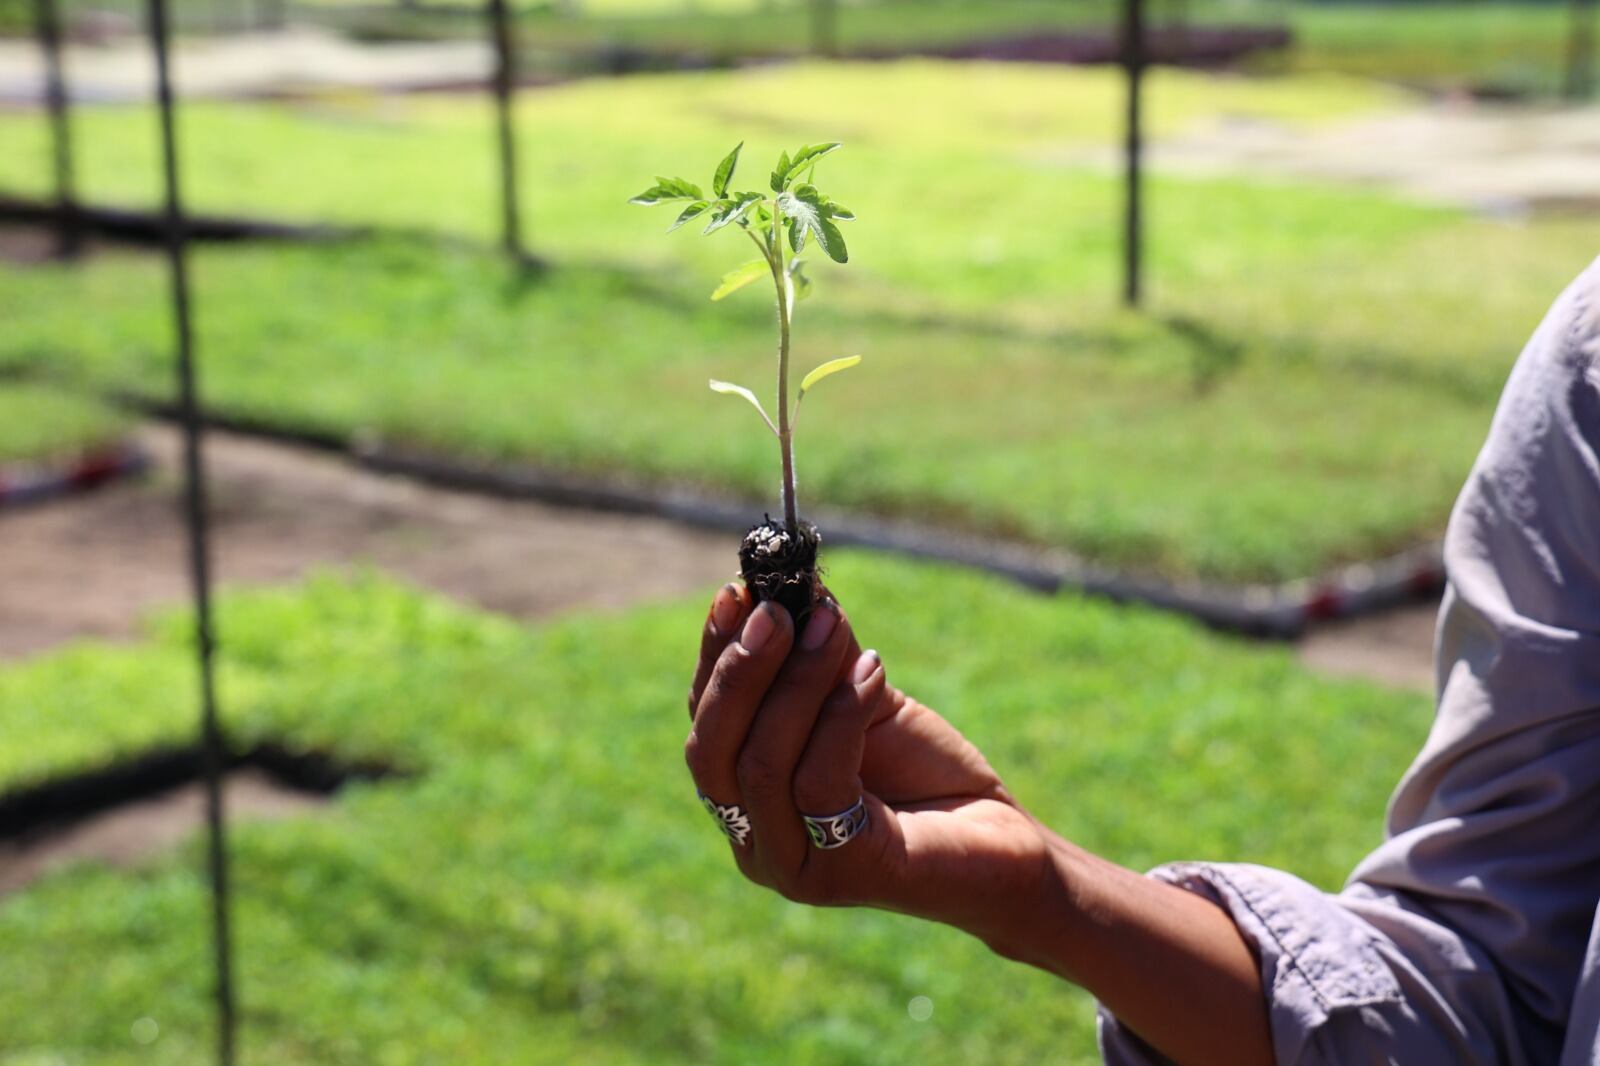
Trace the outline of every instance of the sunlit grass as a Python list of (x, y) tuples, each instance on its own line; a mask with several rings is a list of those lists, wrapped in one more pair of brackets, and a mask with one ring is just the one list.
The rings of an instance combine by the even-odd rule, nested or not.
[[(236, 744), (267, 738), (355, 758), (382, 757), (413, 772), (412, 778), (350, 789), (327, 817), (234, 827), (233, 851), (242, 1036), (246, 1062), (341, 1063), (1023, 1063), (1096, 1061), (1089, 1000), (1053, 978), (1003, 962), (963, 935), (880, 913), (805, 910), (740, 881), (682, 770), (683, 692), (707, 598), (527, 630), (379, 581), (323, 581), (229, 599), (220, 615), (222, 708)], [(1017, 796), (1062, 833), (1137, 869), (1175, 858), (1224, 858), (1282, 865), (1330, 888), (1380, 836), (1384, 797), (1428, 727), (1425, 698), (1308, 677), (1285, 651), (1225, 640), (1170, 617), (1079, 600), (1037, 598), (1000, 582), (855, 553), (832, 559), (830, 581), (897, 681), (938, 708), (986, 750)], [(0, 902), (0, 948), (9, 978), (0, 1005), (0, 1054), (112, 1063), (194, 1063), (209, 1047), (208, 913), (197, 846), (130, 872), (78, 867)], [(122, 648), (85, 646), (0, 672), (0, 788), (85, 768), (194, 735), (193, 680), (186, 625), (174, 618), (153, 642)], [(146, 1048), (129, 1039), (133, 1021), (155, 1019), (160, 1038)], [(934, 1000), (932, 1019), (912, 1021), (906, 1003), (919, 994)]]

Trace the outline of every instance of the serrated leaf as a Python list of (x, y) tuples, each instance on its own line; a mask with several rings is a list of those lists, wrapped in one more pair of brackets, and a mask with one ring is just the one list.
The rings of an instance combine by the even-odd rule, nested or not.
[(813, 229), (819, 245), (834, 262), (842, 264), (848, 262), (848, 252), (843, 236), (831, 219), (823, 217), (818, 219)]
[(755, 395), (750, 389), (727, 382), (711, 379), (708, 386), (715, 392), (742, 397), (754, 407), (772, 431), (776, 434), (776, 428)]
[(703, 232), (709, 234), (719, 229), (743, 219), (762, 198), (762, 194), (746, 192), (739, 194), (723, 208), (719, 208)]
[(684, 179), (657, 177), (657, 184), (630, 199), (629, 203), (649, 206), (658, 203), (679, 200), (698, 200), (705, 199), (704, 194), (698, 186)]
[(714, 301), (719, 301), (736, 291), (752, 283), (771, 271), (766, 260), (752, 260), (725, 274), (716, 290), (712, 293), (710, 299)]
[(860, 355), (833, 359), (817, 367), (804, 377), (800, 385), (800, 396), (804, 395), (806, 391), (825, 378), (839, 372), (852, 368), (861, 363), (862, 359)]
[(739, 155), (744, 143), (740, 142), (721, 162), (716, 169), (713, 181), (713, 194), (720, 198), (726, 195), (728, 187), (736, 168)]
[(822, 158), (841, 147), (840, 142), (828, 142), (822, 144), (803, 146), (796, 154), (791, 163), (786, 176), (792, 177), (807, 168), (812, 167)]
[(669, 233), (674, 231), (707, 210), (710, 205), (707, 201), (701, 200), (693, 203), (684, 209), (667, 231)]

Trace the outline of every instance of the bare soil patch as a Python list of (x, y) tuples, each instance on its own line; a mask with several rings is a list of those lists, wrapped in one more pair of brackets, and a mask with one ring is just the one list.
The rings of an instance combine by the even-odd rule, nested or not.
[(1313, 630), (1299, 645), (1299, 658), (1309, 668), (1328, 675), (1372, 680), (1392, 687), (1433, 692), (1433, 643), (1438, 604), (1431, 603), (1403, 607), (1381, 614), (1350, 621), (1331, 623)]
[[(478, 606), (527, 620), (579, 608), (613, 609), (711, 588), (737, 574), (736, 540), (642, 517), (606, 515), (454, 492), (360, 469), (347, 460), (314, 451), (219, 432), (208, 435), (207, 455), (219, 581), (224, 584), (291, 580), (319, 567), (373, 565)], [(148, 479), (0, 515), (0, 658), (27, 655), (79, 637), (127, 637), (135, 631), (138, 618), (152, 607), (185, 602), (189, 594), (177, 474), (177, 431), (152, 425), (139, 434), (156, 459)]]

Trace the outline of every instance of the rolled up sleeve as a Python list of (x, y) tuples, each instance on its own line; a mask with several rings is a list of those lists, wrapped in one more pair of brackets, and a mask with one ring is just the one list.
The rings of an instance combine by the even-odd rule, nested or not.
[[(1160, 867), (1150, 875), (1208, 898), (1228, 912), (1255, 955), (1267, 999), (1275, 1060), (1280, 1064), (1318, 1064), (1451, 1062), (1468, 1066), (1499, 1061), (1495, 1047), (1457, 1009), (1458, 984), (1476, 969), (1456, 959), (1435, 965), (1410, 953), (1382, 928), (1389, 923), (1373, 916), (1386, 905), (1332, 895), (1281, 871), (1251, 865), (1186, 863)], [(1101, 1053), (1110, 1066), (1138, 1066), (1169, 1062), (1102, 1007), (1099, 1020)], [(1415, 919), (1395, 908), (1396, 927), (1405, 927)]]

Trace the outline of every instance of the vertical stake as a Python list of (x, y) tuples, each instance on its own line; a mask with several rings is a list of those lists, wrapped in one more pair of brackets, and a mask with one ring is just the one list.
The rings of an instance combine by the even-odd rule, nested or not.
[(1126, 75), (1125, 202), (1123, 303), (1129, 307), (1139, 307), (1142, 296), (1142, 80), (1146, 64), (1144, 30), (1144, 0), (1123, 0), (1123, 63)]
[(216, 706), (213, 666), (213, 632), (210, 593), (210, 556), (202, 448), (186, 257), (187, 225), (182, 212), (169, 51), (169, 30), (166, 0), (148, 0), (149, 28), (155, 55), (165, 183), (165, 232), (177, 342), (179, 389), (184, 448), (185, 511), (195, 610), (208, 838), (208, 864), (211, 883), (218, 1063), (233, 1066), (235, 1033), (226, 831), (221, 784), (224, 761), (224, 744)]
[(58, 215), (58, 253), (64, 257), (75, 257), (81, 249), (82, 223), (75, 193), (71, 133), (61, 49), (61, 30), (55, 0), (35, 0), (37, 34), (44, 58), (46, 78), (45, 91), (47, 109), (51, 126), (54, 170), (55, 196)]
[(1588, 99), (1593, 90), (1595, 47), (1595, 10), (1593, 0), (1569, 0), (1570, 17), (1567, 62), (1564, 95), (1568, 101), (1580, 102)]
[(488, 11), (495, 56), (495, 67), (492, 86), (497, 112), (499, 151), (501, 167), (502, 243), (507, 255), (520, 262), (526, 258), (520, 237), (520, 215), (517, 195), (517, 167), (515, 133), (513, 120), (514, 52), (506, 0), (489, 0)]

